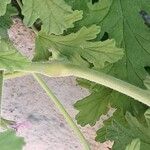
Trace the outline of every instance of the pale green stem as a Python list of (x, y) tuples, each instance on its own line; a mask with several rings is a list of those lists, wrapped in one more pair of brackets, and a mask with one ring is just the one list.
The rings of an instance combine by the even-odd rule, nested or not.
[[(86, 68), (82, 68), (82, 67), (69, 64), (65, 64), (60, 62), (50, 63), (42, 63), (38, 62), (40, 63), (31, 63), (31, 64), (26, 66), (24, 69), (16, 68), (15, 69), (16, 71), (20, 71), (25, 73), (19, 73), (15, 75), (14, 76), (20, 76), (25, 74), (34, 73), (38, 73), (51, 77), (56, 77), (71, 76), (75, 76), (77, 77), (86, 79), (102, 85), (110, 88), (124, 94), (133, 98), (138, 101), (147, 105), (148, 106), (150, 106), (150, 92), (147, 90), (142, 89), (133, 85), (118, 79), (114, 77), (101, 72), (96, 71), (91, 69)], [(11, 74), (6, 75), (6, 79), (8, 78), (13, 78), (13, 74), (12, 77), (11, 76)]]
[(4, 80), (11, 79), (19, 77), (22, 77), (30, 74), (31, 73), (21, 72), (15, 72), (11, 73), (5, 73), (4, 76)]
[(22, 5), (23, 6), (20, 0), (16, 0), (20, 8), (22, 9)]
[(77, 136), (78, 136), (80, 140), (83, 144), (84, 150), (90, 150), (90, 149), (89, 145), (81, 132), (70, 116), (67, 112), (63, 106), (57, 98), (49, 88), (44, 81), (40, 76), (41, 75), (35, 74), (33, 74), (34, 78), (37, 80), (40, 85), (45, 91), (49, 97), (55, 104), (56, 106), (64, 117), (66, 121), (74, 131)]
[(30, 65), (28, 65), (23, 69), (17, 68), (13, 68), (17, 71), (22, 71), (27, 72), (38, 73), (51, 77), (56, 77), (71, 76), (75, 76), (77, 77), (86, 79), (102, 85), (110, 88), (114, 90), (124, 94), (133, 98), (138, 101), (147, 105), (148, 106), (150, 106), (150, 92), (147, 91), (128, 83), (118, 79), (112, 76), (106, 74), (102, 72), (100, 72), (90, 69), (74, 65), (70, 64), (66, 64), (61, 62), (45, 63), (40, 63), (40, 62), (38, 63), (30, 63)]

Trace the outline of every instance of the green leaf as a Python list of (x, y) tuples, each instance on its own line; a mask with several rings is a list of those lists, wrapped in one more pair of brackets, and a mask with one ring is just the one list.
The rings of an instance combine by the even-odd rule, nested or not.
[(12, 44), (6, 41), (1, 39), (0, 42), (0, 70), (13, 71), (13, 69), (14, 67), (20, 69), (18, 68), (23, 68), (25, 66), (29, 63), (28, 59), (21, 55), (12, 45)]
[[(77, 123), (81, 125), (81, 126), (85, 126), (86, 124), (90, 124), (91, 126), (95, 124), (98, 119), (99, 121), (100, 116), (109, 110), (108, 103), (108, 96), (110, 91), (108, 91), (108, 93), (102, 91), (104, 90), (100, 90), (99, 93), (93, 93), (84, 99), (80, 101), (77, 102), (77, 103), (73, 106), (80, 111), (76, 117)], [(102, 97), (104, 99), (101, 99)], [(100, 96), (101, 98), (99, 98)]]
[[(111, 5), (112, 1), (113, 0), (101, 0), (93, 4), (92, 5), (92, 0), (70, 0), (72, 1), (68, 0), (65, 0), (68, 4), (72, 6), (73, 9), (82, 10), (83, 10), (83, 19), (78, 21), (75, 23), (75, 27), (73, 29), (69, 30), (69, 33), (73, 31), (77, 31), (78, 30), (82, 27), (84, 26), (88, 27), (92, 25), (100, 22), (107, 14)], [(101, 15), (98, 14), (101, 13)], [(102, 32), (101, 34), (103, 34)]]
[(64, 30), (68, 29), (66, 28), (71, 28), (75, 25), (72, 24), (76, 21), (80, 20), (82, 17), (82, 11), (78, 11), (78, 10), (73, 11), (71, 7), (67, 4), (66, 4), (64, 0), (43, 0), (45, 1), (37, 0), (23, 0), (23, 6), (22, 13), (24, 16), (24, 21), (26, 25), (31, 26), (32, 26), (37, 19), (40, 18), (43, 24), (42, 27), (42, 31), (46, 32), (47, 33), (62, 34)]
[(34, 59), (35, 60), (46, 60), (48, 59), (47, 55), (50, 50), (52, 53), (52, 59), (63, 59), (73, 64), (80, 65), (87, 65), (91, 64), (95, 66), (95, 68), (103, 68), (106, 62), (107, 63), (113, 63), (117, 61), (122, 58), (123, 54), (123, 51), (115, 46), (115, 41), (113, 40), (108, 40), (104, 42), (93, 42), (89, 40), (95, 39), (97, 34), (100, 32), (100, 28), (98, 26), (94, 25), (88, 28), (84, 27), (82, 27), (78, 32), (63, 36), (48, 35), (44, 33), (39, 33), (37, 40), (36, 55)]
[[(149, 124), (144, 121), (142, 123), (137, 120), (138, 119), (134, 117), (128, 112), (125, 117), (127, 122), (125, 123), (121, 123), (121, 125), (118, 121), (114, 120), (112, 121), (111, 125), (108, 125), (104, 127), (97, 132), (97, 135), (96, 140), (99, 141), (108, 140), (112, 140), (115, 142), (113, 146), (113, 150), (124, 150), (126, 147), (132, 140), (137, 138), (140, 139), (141, 143), (141, 150), (146, 150), (150, 149), (150, 124)], [(145, 114), (146, 114), (150, 115), (150, 110), (147, 110)], [(150, 118), (147, 118), (147, 115), (145, 115), (145, 120), (148, 120), (148, 123)]]
[(10, 0), (0, 0), (0, 16), (2, 16), (6, 13), (6, 9), (7, 5), (8, 4), (12, 1)]
[(7, 30), (9, 29), (11, 24), (12, 24), (12, 21), (11, 16), (18, 14), (17, 13), (16, 9), (12, 6), (10, 5), (8, 5), (7, 10), (4, 16), (0, 16), (0, 37), (3, 38), (8, 38)]
[[(145, 89), (143, 82), (147, 75), (147, 73), (144, 68), (146, 66), (150, 66), (150, 41), (149, 39), (150, 35), (149, 28), (145, 25), (143, 20), (139, 13), (141, 8), (150, 11), (150, 8), (146, 6), (150, 3), (150, 2), (145, 0), (140, 1), (134, 0), (133, 1), (129, 0), (123, 1), (125, 0), (109, 0), (107, 7), (111, 4), (109, 11), (105, 11), (105, 14), (102, 10), (93, 12), (92, 13), (90, 9), (86, 16), (81, 23), (81, 25), (89, 26), (91, 22), (96, 24), (101, 25), (102, 29), (101, 33), (107, 32), (110, 38), (114, 38), (116, 41), (118, 46), (125, 49), (125, 56), (119, 61), (111, 66), (109, 65), (105, 72), (118, 78)], [(103, 90), (104, 93), (108, 93), (110, 91), (108, 96), (107, 94), (107, 100), (109, 96), (108, 105), (107, 103), (106, 108), (110, 103), (112, 107), (118, 108), (118, 110), (122, 109), (124, 112), (129, 111), (134, 115), (139, 116), (147, 107), (142, 106), (140, 103), (136, 102), (132, 99), (117, 92), (112, 90), (111, 91), (107, 88), (105, 88), (105, 91)], [(106, 100), (101, 96), (101, 94), (97, 89), (97, 94), (94, 90), (90, 90), (94, 98), (93, 92), (96, 96), (95, 102), (98, 98), (101, 102)], [(102, 7), (106, 5), (100, 1), (94, 5), (90, 4), (92, 8)], [(79, 122), (80, 124), (86, 123), (95, 124), (95, 118), (89, 122), (87, 120), (86, 118)], [(94, 13), (95, 17), (93, 17), (93, 20), (88, 22), (88, 16)], [(103, 19), (97, 20), (98, 16), (103, 16)], [(92, 106), (87, 108), (91, 111)], [(85, 87), (90, 89), (91, 85)], [(99, 90), (104, 87), (99, 86)], [(86, 108), (86, 106), (83, 106), (82, 110)], [(80, 112), (79, 113), (77, 119), (79, 118)], [(99, 92), (99, 98), (97, 95)], [(101, 105), (98, 102), (97, 105)], [(93, 84), (97, 87), (98, 85)], [(84, 102), (86, 99), (84, 97)], [(87, 112), (91, 112), (87, 110)], [(86, 114), (87, 116), (90, 114)], [(83, 103), (82, 101), (79, 102)], [(81, 112), (81, 107), (80, 110)]]
[[(133, 100), (133, 99), (125, 95), (119, 93), (110, 89), (94, 83), (92, 82), (81, 79), (79, 79), (77, 80), (79, 85), (86, 88), (91, 92), (90, 96), (84, 98), (76, 102), (74, 105), (77, 110), (79, 110), (78, 115), (77, 113), (76, 117), (78, 124), (82, 125), (90, 124), (91, 126), (95, 124), (99, 119), (102, 114), (106, 114), (110, 106), (114, 108), (117, 108), (116, 113), (117, 118), (121, 111), (125, 114), (126, 111), (128, 111), (137, 116), (140, 118), (143, 113), (147, 108), (146, 106)], [(104, 68), (106, 73), (108, 68)], [(87, 104), (88, 102), (88, 106)]]
[(4, 132), (1, 132), (0, 135), (0, 149), (3, 150), (22, 150), (23, 147), (25, 143), (23, 138), (22, 137), (18, 137), (16, 136), (14, 131), (8, 130)]
[(135, 140), (131, 140), (133, 141), (127, 146), (125, 150), (140, 150), (140, 140), (138, 139), (133, 139)]
[(117, 110), (113, 116), (113, 118), (120, 118), (119, 115), (121, 114), (120, 111), (125, 113), (126, 109), (127, 110), (133, 113), (136, 111), (137, 115), (139, 115), (137, 108), (138, 107), (142, 112), (145, 111), (145, 109), (142, 111), (143, 107), (143, 105), (139, 104), (138, 105), (128, 97), (112, 90), (108, 88), (106, 88), (92, 82), (81, 79), (77, 79), (77, 83), (78, 82), (80, 86), (87, 88), (88, 88), (91, 93), (88, 97), (86, 97), (81, 100), (77, 101), (74, 105), (77, 110), (79, 110), (78, 114), (76, 116), (77, 123), (81, 125), (82, 126), (86, 126), (84, 125), (90, 124), (91, 126), (95, 125), (96, 121), (98, 121), (101, 115), (107, 113), (110, 107), (111, 106), (115, 108), (117, 108)]

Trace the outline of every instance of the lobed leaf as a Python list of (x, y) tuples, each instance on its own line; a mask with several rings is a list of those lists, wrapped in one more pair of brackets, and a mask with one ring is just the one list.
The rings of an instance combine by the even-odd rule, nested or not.
[(50, 34), (51, 33), (57, 34), (62, 34), (64, 30), (68, 29), (66, 28), (71, 28), (74, 26), (73, 23), (81, 19), (82, 17), (82, 11), (78, 11), (78, 10), (73, 11), (71, 7), (67, 4), (66, 4), (64, 0), (43, 0), (45, 1), (39, 0), (23, 0), (23, 6), (22, 13), (24, 16), (24, 23), (28, 26), (32, 26), (37, 19), (40, 18), (42, 22), (42, 31)]
[(83, 65), (88, 66), (92, 64), (95, 68), (103, 68), (105, 65), (105, 63), (113, 63), (117, 61), (122, 58), (123, 54), (123, 51), (115, 46), (115, 41), (113, 40), (108, 40), (104, 42), (98, 41), (100, 42), (93, 42), (89, 40), (95, 39), (97, 35), (100, 31), (100, 27), (94, 25), (88, 28), (84, 27), (82, 27), (78, 32), (63, 36), (48, 35), (44, 33), (39, 33), (39, 34), (36, 41), (37, 45), (36, 50), (36, 54), (34, 58), (34, 61), (44, 60), (48, 60), (48, 56), (50, 56), (50, 50), (52, 54), (51, 60), (52, 59), (63, 59), (68, 62), (74, 64), (79, 65)]
[(84, 25), (88, 26), (94, 24), (99, 24), (99, 22), (101, 22), (105, 17), (108, 13), (110, 9), (111, 3), (112, 5), (112, 0), (101, 0), (97, 2), (96, 1), (93, 5), (91, 1), (87, 3), (88, 11), (86, 9), (86, 15), (85, 13), (84, 17), (79, 23), (80, 26)]
[[(76, 102), (78, 103), (75, 103), (74, 107), (81, 112), (76, 115), (76, 117), (77, 123), (81, 125), (81, 126), (85, 126), (86, 124), (90, 124), (91, 126), (95, 124), (98, 119), (99, 121), (100, 116), (105, 113), (109, 110), (108, 103), (108, 96), (110, 91), (107, 92), (107, 93), (102, 90), (100, 90), (99, 93), (93, 93), (84, 99), (81, 99), (83, 100)], [(102, 97), (104, 99), (102, 99), (98, 97)]]

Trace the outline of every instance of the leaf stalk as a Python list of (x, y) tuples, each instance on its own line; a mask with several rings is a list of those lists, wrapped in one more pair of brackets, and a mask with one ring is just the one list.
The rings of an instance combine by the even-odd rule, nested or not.
[(47, 94), (52, 101), (53, 101), (55, 105), (59, 110), (64, 117), (69, 126), (73, 129), (75, 133), (79, 138), (82, 144), (83, 144), (84, 150), (90, 150), (89, 144), (88, 143), (79, 129), (72, 119), (71, 117), (67, 112), (63, 106), (58, 99), (53, 93), (42, 78), (41, 77), (39, 74), (33, 74), (33, 76), (38, 82), (43, 89)]
[(78, 66), (70, 64), (62, 63), (63, 62), (58, 62), (44, 63), (39, 62), (35, 63), (31, 63), (24, 68), (20, 69), (21, 68), (15, 68), (16, 70), (14, 71), (19, 71), (31, 73), (38, 73), (51, 77), (58, 77), (73, 76), (89, 80), (107, 87), (126, 95), (138, 101), (147, 105), (148, 106), (150, 106), (150, 92), (147, 90), (142, 89), (126, 82), (109, 75), (105, 74), (106, 73), (96, 71), (91, 69)]

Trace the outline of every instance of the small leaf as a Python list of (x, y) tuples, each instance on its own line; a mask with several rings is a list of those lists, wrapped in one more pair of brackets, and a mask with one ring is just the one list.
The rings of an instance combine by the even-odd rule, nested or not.
[(92, 5), (92, 1), (87, 3), (88, 9), (88, 11), (86, 11), (84, 18), (79, 22), (80, 26), (85, 25), (90, 26), (88, 25), (97, 24), (104, 19), (104, 17), (108, 14), (110, 7), (112, 3), (112, 0), (101, 0), (97, 2), (93, 4)]
[[(78, 111), (79, 109), (79, 113), (76, 116), (77, 123), (81, 125), (81, 126), (85, 126), (86, 124), (90, 124), (91, 126), (95, 124), (96, 122), (100, 117), (100, 116), (109, 110), (108, 105), (108, 96), (107, 98), (109, 91), (108, 92), (108, 93), (102, 91), (104, 90), (102, 90), (98, 92), (101, 94), (96, 94), (94, 93), (84, 99), (81, 99), (83, 100), (77, 102), (77, 104), (76, 102), (74, 106)], [(99, 98), (99, 96), (103, 98), (104, 99)]]
[(4, 132), (1, 132), (0, 135), (0, 149), (3, 150), (22, 150), (23, 147), (25, 143), (23, 138), (22, 137), (18, 137), (16, 136), (14, 131), (8, 130)]
[(138, 139), (133, 139), (135, 140), (131, 140), (133, 141), (127, 146), (125, 150), (140, 150), (140, 140)]
[(40, 18), (42, 22), (42, 31), (43, 31), (50, 34), (51, 33), (57, 34), (62, 34), (64, 30), (68, 29), (66, 28), (71, 28), (75, 25), (72, 24), (76, 21), (80, 20), (82, 17), (82, 11), (75, 10), (74, 12), (71, 7), (72, 6), (67, 5), (64, 0), (43, 0), (45, 1), (37, 0), (23, 0), (23, 6), (22, 13), (24, 16), (24, 21), (27, 26), (32, 26), (37, 19)]
[(8, 4), (12, 1), (10, 0), (0, 0), (0, 16), (2, 16), (6, 13), (6, 9), (7, 5)]
[(13, 69), (14, 67), (19, 69), (20, 68), (24, 67), (25, 66), (29, 63), (28, 59), (21, 55), (12, 45), (12, 44), (6, 41), (1, 39), (0, 42), (0, 69), (2, 70), (6, 70), (7, 68), (7, 71), (13, 71)]
[[(102, 128), (98, 130), (96, 140), (102, 142), (106, 140), (110, 140), (114, 141), (113, 150), (124, 150), (129, 143), (133, 140), (139, 138), (141, 142), (141, 146), (140, 150), (146, 150), (150, 149), (150, 124), (147, 123), (150, 121), (149, 117), (148, 119), (147, 117), (147, 121), (146, 123), (144, 119), (142, 122), (142, 120), (140, 121), (129, 113), (128, 111), (125, 116), (126, 122), (122, 122), (117, 120), (116, 118), (111, 121), (111, 124), (108, 124), (106, 125)], [(148, 113), (149, 111), (149, 110), (145, 112)], [(124, 118), (123, 114), (122, 117), (123, 118)]]
[(16, 15), (17, 15), (17, 10), (15, 9), (16, 8), (10, 5), (8, 5), (7, 10), (4, 16), (0, 16), (0, 37), (3, 38), (8, 38), (7, 30), (9, 29), (11, 24), (12, 24), (12, 21), (11, 16)]

